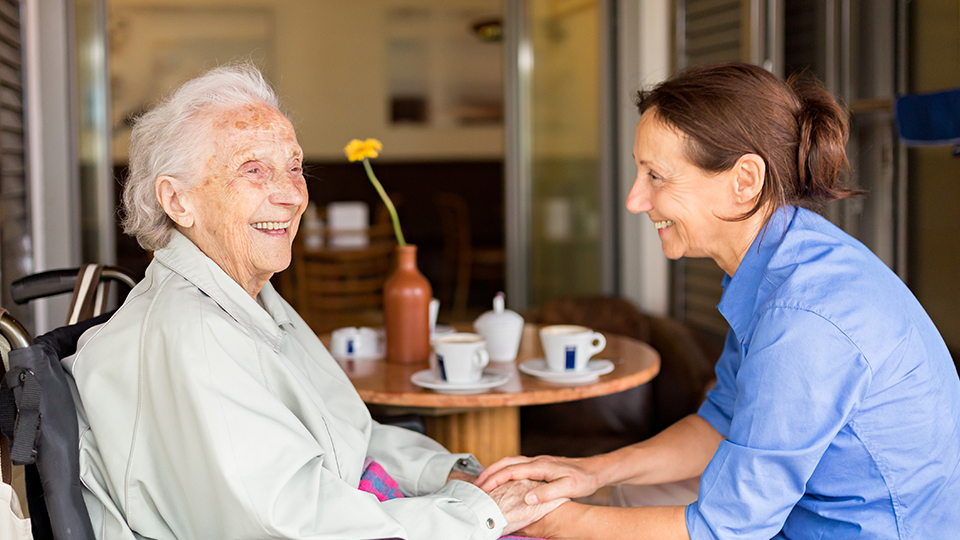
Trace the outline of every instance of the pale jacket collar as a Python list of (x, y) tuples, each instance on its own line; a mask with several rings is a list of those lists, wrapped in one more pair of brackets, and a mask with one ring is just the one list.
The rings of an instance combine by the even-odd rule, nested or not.
[(285, 332), (279, 326), (292, 323), (282, 300), (269, 281), (264, 286), (258, 295), (259, 303), (252, 298), (248, 293), (190, 240), (178, 231), (174, 231), (168, 245), (154, 253), (155, 260), (191, 283), (208, 296), (241, 325), (264, 340), (277, 352), (281, 349)]

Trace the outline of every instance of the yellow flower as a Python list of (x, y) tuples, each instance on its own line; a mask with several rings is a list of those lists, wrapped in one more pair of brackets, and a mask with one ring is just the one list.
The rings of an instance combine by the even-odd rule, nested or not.
[(376, 139), (369, 138), (364, 141), (354, 139), (350, 141), (344, 150), (350, 162), (360, 161), (366, 158), (377, 158), (382, 148), (382, 143)]
[(390, 215), (399, 246), (405, 246), (406, 244), (399, 222), (398, 216), (395, 208), (386, 192), (377, 178), (373, 170), (368, 158), (377, 158), (382, 147), (382, 143), (379, 140), (370, 138), (363, 141), (356, 139), (350, 141), (344, 150), (350, 162), (358, 161), (362, 161), (364, 168), (369, 179), (383, 201)]

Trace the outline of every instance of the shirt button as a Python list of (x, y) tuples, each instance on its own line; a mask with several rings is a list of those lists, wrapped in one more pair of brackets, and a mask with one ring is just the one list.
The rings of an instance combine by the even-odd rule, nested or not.
[(466, 467), (469, 463), (467, 459), (463, 458), (459, 458), (461, 459), (458, 459), (457, 464), (462, 467)]
[(488, 518), (486, 521), (486, 525), (488, 528), (489, 529), (493, 529), (495, 525), (495, 522), (493, 518)]

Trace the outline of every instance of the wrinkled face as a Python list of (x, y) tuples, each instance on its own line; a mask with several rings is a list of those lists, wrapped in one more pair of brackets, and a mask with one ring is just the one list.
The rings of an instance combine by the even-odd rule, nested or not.
[(181, 229), (199, 248), (251, 294), (255, 296), (270, 277), (288, 266), (291, 259), (291, 247), (302, 214), (308, 202), (306, 185), (302, 171), (302, 152), (290, 122), (274, 108), (266, 104), (254, 104), (212, 114), (209, 121), (212, 153), (195, 184), (184, 196), (184, 203), (192, 212), (194, 219), (192, 226)]
[(718, 260), (717, 248), (726, 243), (731, 223), (718, 217), (736, 215), (728, 206), (728, 173), (709, 174), (689, 162), (683, 153), (683, 140), (681, 132), (661, 122), (652, 108), (642, 115), (636, 130), (634, 155), (638, 168), (638, 176), (628, 196), (627, 209), (634, 213), (646, 212), (657, 229), (662, 243), (663, 253), (673, 260), (683, 256), (694, 257), (710, 257)]

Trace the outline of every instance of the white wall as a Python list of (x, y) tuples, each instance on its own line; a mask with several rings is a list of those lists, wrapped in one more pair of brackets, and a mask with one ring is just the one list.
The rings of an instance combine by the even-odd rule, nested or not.
[[(637, 171), (633, 156), (634, 135), (639, 116), (633, 100), (638, 89), (661, 81), (670, 74), (671, 24), (670, 2), (659, 0), (619, 0), (620, 71), (618, 107), (622, 112), (619, 123), (620, 153), (619, 159), (621, 204), (625, 203), (626, 197), (636, 177)], [(669, 262), (662, 252), (659, 237), (646, 214), (634, 215), (624, 210), (620, 222), (620, 281), (621, 295), (631, 300), (644, 311), (659, 315), (667, 315), (669, 310)]]
[[(138, 76), (154, 81), (157, 65), (162, 69), (171, 64), (197, 62), (191, 51), (209, 49), (210, 55), (196, 71), (234, 60), (232, 52), (248, 50), (255, 60), (261, 60), (267, 74), (276, 87), (297, 128), (299, 141), (308, 159), (317, 160), (344, 159), (342, 149), (351, 138), (377, 137), (384, 143), (384, 160), (503, 159), (503, 125), (440, 125), (428, 126), (395, 125), (389, 122), (388, 83), (388, 11), (411, 3), (397, 0), (110, 0), (113, 67), (143, 72)], [(469, 19), (502, 14), (502, 0), (419, 0), (415, 5), (431, 4), (447, 14), (462, 14)], [(128, 130), (115, 140), (114, 160), (125, 163)], [(431, 58), (446, 55), (442, 42), (430, 45)], [(178, 35), (193, 36), (185, 48), (171, 45)], [(165, 88), (152, 89), (161, 94), (167, 93), (183, 80), (174, 80)], [(464, 25), (453, 25), (448, 32), (470, 32)], [(177, 32), (159, 32), (150, 28), (169, 28), (172, 21)], [(123, 88), (115, 89), (115, 99), (123, 99)], [(503, 44), (483, 44), (495, 51)], [(126, 21), (127, 28), (117, 28), (118, 21)], [(243, 49), (245, 35), (252, 48)]]

